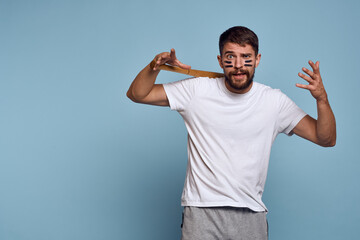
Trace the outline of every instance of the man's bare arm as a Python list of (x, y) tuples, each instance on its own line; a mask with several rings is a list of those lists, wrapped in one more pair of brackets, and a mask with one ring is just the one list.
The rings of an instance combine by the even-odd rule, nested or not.
[(155, 63), (152, 69), (149, 64), (138, 74), (132, 83), (126, 95), (134, 102), (154, 105), (163, 106), (170, 106), (164, 89), (162, 84), (155, 84), (156, 78), (160, 71), (159, 66), (166, 63), (170, 65), (177, 66), (186, 69), (190, 69), (191, 67), (180, 62), (176, 57), (174, 48), (169, 52), (164, 52), (159, 54), (155, 56), (154, 61)]
[(309, 90), (312, 95), (316, 100), (318, 117), (317, 120), (309, 116), (308, 115), (301, 120), (293, 130), (293, 132), (299, 136), (309, 140), (321, 146), (328, 147), (333, 147), (336, 143), (336, 124), (335, 117), (330, 106), (328, 99), (327, 94), (323, 85), (322, 79), (320, 73), (318, 60), (315, 64), (311, 61), (309, 61), (310, 66), (312, 67), (313, 71), (311, 71), (305, 68), (301, 69), (308, 75), (299, 72), (299, 76), (305, 80), (309, 83), (308, 85), (304, 84), (296, 84), (297, 87)]

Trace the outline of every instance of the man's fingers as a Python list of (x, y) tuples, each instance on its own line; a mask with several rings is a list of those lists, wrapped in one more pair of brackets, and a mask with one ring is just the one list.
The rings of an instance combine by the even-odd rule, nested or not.
[(316, 66), (316, 70), (313, 71), (317, 74), (320, 74), (320, 70), (319, 66), (320, 62), (318, 60), (315, 65)]
[(297, 83), (296, 86), (297, 87), (304, 89), (308, 89), (309, 91), (309, 85), (301, 84)]
[(191, 69), (191, 66), (189, 65), (184, 64), (179, 61), (177, 61), (177, 66), (181, 67), (179, 68), (187, 69)]
[(161, 53), (156, 56), (153, 61), (154, 61), (155, 64), (154, 65), (153, 70), (157, 70), (160, 65), (162, 65), (168, 61), (169, 61), (170, 57), (169, 53), (167, 52), (163, 52), (165, 53)]
[(170, 51), (170, 58), (172, 62), (172, 64), (181, 68), (186, 69), (191, 69), (191, 66), (184, 64), (179, 61), (176, 56), (175, 50), (173, 47)]
[(170, 51), (170, 58), (174, 61), (176, 61), (177, 60), (175, 52), (175, 50), (173, 47)]
[(315, 64), (310, 60), (308, 62), (310, 66), (314, 69), (315, 68)]
[(158, 70), (158, 68), (161, 64), (162, 57), (159, 55), (160, 56), (156, 56), (154, 60), (152, 61), (154, 61), (154, 65), (153, 70), (155, 70), (153, 71)]
[(319, 68), (319, 61), (318, 61), (314, 64), (310, 59), (309, 62), (308, 62), (311, 67), (312, 67), (314, 74), (319, 74), (320, 73)]
[(313, 77), (315, 77), (313, 72), (308, 69), (304, 67), (301, 69), (307, 74), (313, 79), (315, 78)]
[(314, 81), (313, 79), (308, 76), (305, 75), (301, 73), (298, 73), (298, 76), (302, 78), (306, 81), (310, 83)]
[(154, 61), (154, 65), (153, 70), (157, 70), (158, 69), (160, 65), (167, 64), (185, 69), (191, 69), (191, 66), (181, 63), (176, 57), (175, 49), (173, 48), (169, 51), (171, 52), (164, 52), (157, 55), (153, 61)]
[(312, 85), (301, 84), (297, 83), (296, 86), (297, 87), (304, 89), (306, 89), (310, 91), (313, 91), (317, 89)]

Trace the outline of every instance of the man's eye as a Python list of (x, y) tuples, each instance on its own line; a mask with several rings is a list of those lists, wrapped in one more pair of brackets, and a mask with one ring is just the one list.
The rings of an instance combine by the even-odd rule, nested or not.
[(244, 58), (249, 58), (251, 56), (249, 55), (244, 55)]
[(233, 57), (233, 55), (228, 55), (227, 58), (232, 59)]

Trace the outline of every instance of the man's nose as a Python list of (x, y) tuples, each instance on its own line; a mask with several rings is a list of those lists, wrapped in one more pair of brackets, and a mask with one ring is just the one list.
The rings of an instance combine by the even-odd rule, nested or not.
[(243, 67), (243, 63), (242, 59), (239, 58), (235, 60), (234, 67), (239, 69), (239, 68)]

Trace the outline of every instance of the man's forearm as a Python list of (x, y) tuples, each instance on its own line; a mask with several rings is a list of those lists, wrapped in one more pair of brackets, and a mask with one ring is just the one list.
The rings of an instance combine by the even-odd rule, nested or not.
[(148, 64), (136, 77), (132, 83), (127, 93), (127, 95), (130, 99), (135, 100), (139, 100), (145, 98), (150, 92), (154, 85), (156, 78), (160, 71), (161, 70), (158, 70), (154, 71), (154, 70), (150, 68), (150, 64)]
[(318, 115), (316, 132), (319, 142), (324, 146), (334, 146), (336, 143), (336, 121), (328, 100), (326, 96), (326, 98), (322, 100), (317, 100), (317, 107)]

